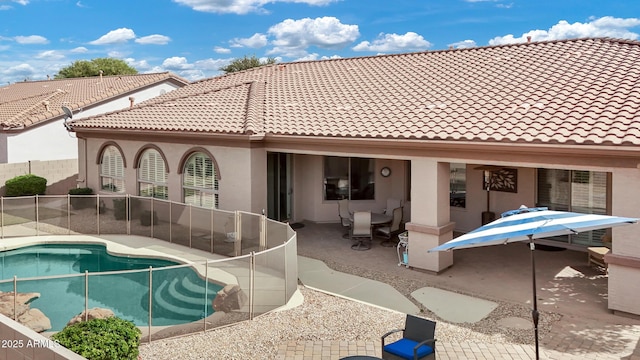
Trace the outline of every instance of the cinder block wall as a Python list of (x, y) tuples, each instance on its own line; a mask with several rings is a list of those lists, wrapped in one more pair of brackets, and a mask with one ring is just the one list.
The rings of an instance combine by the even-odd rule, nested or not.
[(67, 194), (69, 189), (76, 187), (76, 181), (78, 177), (78, 164), (77, 159), (68, 159), (64, 160), (34, 161), (20, 163), (0, 164), (0, 195), (5, 196), (5, 182), (10, 179), (20, 175), (31, 174), (43, 177), (47, 179), (47, 186), (46, 195), (54, 195)]

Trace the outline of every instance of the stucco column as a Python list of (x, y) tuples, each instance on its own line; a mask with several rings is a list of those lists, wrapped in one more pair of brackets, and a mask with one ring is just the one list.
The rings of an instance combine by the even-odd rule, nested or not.
[[(637, 300), (640, 296), (640, 246), (640, 242), (637, 235), (640, 230), (640, 224), (631, 225), (612, 228), (612, 251), (604, 258), (608, 265), (608, 306), (610, 310), (640, 315), (640, 304)], [(612, 215), (629, 217), (640, 218), (640, 191), (637, 190), (640, 183), (640, 169), (617, 169), (613, 171), (612, 182)]]
[(428, 250), (452, 239), (454, 225), (450, 220), (449, 195), (450, 163), (440, 163), (433, 159), (411, 159), (411, 222), (405, 225), (409, 233), (409, 266), (436, 272), (440, 272), (453, 264), (453, 252), (443, 252), (427, 253)]

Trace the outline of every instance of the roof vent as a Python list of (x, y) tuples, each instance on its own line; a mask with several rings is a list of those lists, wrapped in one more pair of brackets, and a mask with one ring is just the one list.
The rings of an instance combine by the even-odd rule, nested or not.
[(134, 107), (135, 97), (131, 96), (128, 98), (130, 102), (130, 109)]
[(531, 41), (531, 36), (527, 36), (527, 43), (530, 43)]
[(42, 102), (44, 103), (43, 104), (45, 108), (45, 112), (46, 110), (48, 113), (49, 109), (49, 104), (51, 103), (47, 100), (46, 100)]

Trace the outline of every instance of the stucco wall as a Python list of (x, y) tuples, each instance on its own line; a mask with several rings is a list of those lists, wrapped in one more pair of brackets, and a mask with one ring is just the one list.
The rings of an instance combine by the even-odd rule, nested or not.
[[(137, 169), (134, 163), (136, 154), (142, 149), (150, 145), (156, 145), (164, 155), (169, 167), (168, 182), (169, 200), (182, 202), (182, 176), (178, 169), (181, 159), (192, 149), (199, 147), (205, 148), (214, 156), (219, 168), (221, 178), (219, 182), (219, 208), (223, 210), (238, 210), (259, 213), (266, 207), (266, 154), (263, 149), (253, 149), (240, 147), (214, 146), (203, 144), (182, 144), (125, 140), (119, 140), (115, 142), (121, 147), (126, 166), (125, 171), (125, 193), (138, 194), (137, 177)], [(86, 162), (81, 163), (80, 179), (86, 179), (86, 186), (93, 188), (97, 192), (108, 194), (112, 193), (99, 191), (99, 174), (98, 153), (103, 144), (112, 140), (104, 139), (88, 139), (87, 144), (87, 153)], [(257, 160), (252, 166), (252, 158)]]
[[(77, 158), (77, 141), (74, 134), (69, 134), (63, 126), (64, 120), (60, 119), (43, 125), (31, 128), (26, 131), (6, 134), (6, 162), (11, 163), (39, 160), (55, 160)], [(152, 87), (116, 98), (97, 106), (74, 113), (74, 120), (80, 119), (108, 112), (130, 107), (129, 97), (134, 96), (136, 104), (178, 88), (170, 83), (163, 83)]]
[(24, 162), (22, 163), (0, 164), (0, 195), (5, 195), (5, 182), (14, 177), (31, 173), (32, 174), (43, 177), (47, 179), (47, 186), (46, 195), (52, 195), (67, 194), (69, 189), (76, 187), (76, 183), (78, 171), (78, 163), (76, 159), (67, 159), (65, 160), (39, 161)]

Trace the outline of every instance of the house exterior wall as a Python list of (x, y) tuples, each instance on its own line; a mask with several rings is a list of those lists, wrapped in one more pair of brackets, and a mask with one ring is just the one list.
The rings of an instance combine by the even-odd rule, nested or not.
[[(168, 178), (168, 196), (170, 201), (183, 202), (182, 195), (182, 177), (179, 165), (182, 158), (193, 149), (199, 147), (207, 149), (214, 157), (218, 165), (221, 178), (219, 182), (219, 208), (223, 210), (236, 210), (260, 213), (266, 206), (266, 153), (263, 148), (216, 146), (196, 143), (190, 144), (183, 144), (164, 142), (153, 142), (165, 157), (169, 171)], [(104, 143), (113, 141), (118, 144), (122, 150), (126, 166), (125, 171), (125, 192), (131, 194), (138, 194), (137, 167), (134, 163), (135, 155), (142, 149), (152, 144), (146, 141), (130, 140), (115, 140), (100, 138), (91, 138), (86, 140), (86, 156), (79, 156), (85, 160), (80, 163), (80, 176), (82, 180), (86, 179), (86, 186), (92, 188), (97, 192), (104, 194), (114, 194), (100, 190), (100, 178), (99, 152)]]
[[(639, 223), (634, 225), (617, 227), (612, 229), (612, 246), (611, 253), (604, 258), (608, 264), (609, 279), (608, 286), (608, 306), (611, 310), (640, 315), (640, 304), (637, 300), (640, 289), (640, 243), (638, 239)], [(640, 183), (640, 169), (614, 169), (612, 177), (612, 202), (613, 214), (619, 216), (640, 217), (638, 207), (640, 200), (640, 191), (637, 190)]]
[[(77, 140), (74, 134), (68, 133), (63, 125), (64, 119), (59, 119), (19, 132), (1, 134), (5, 139), (0, 141), (0, 151), (2, 151), (2, 142), (6, 142), (5, 149), (5, 157), (0, 152), (0, 162), (13, 163), (38, 160), (42, 161), (49, 160), (74, 159), (78, 158)], [(176, 85), (166, 82), (116, 98), (94, 107), (88, 108), (73, 115), (75, 120), (127, 108), (131, 105), (128, 97), (134, 96), (136, 104), (176, 89)]]

